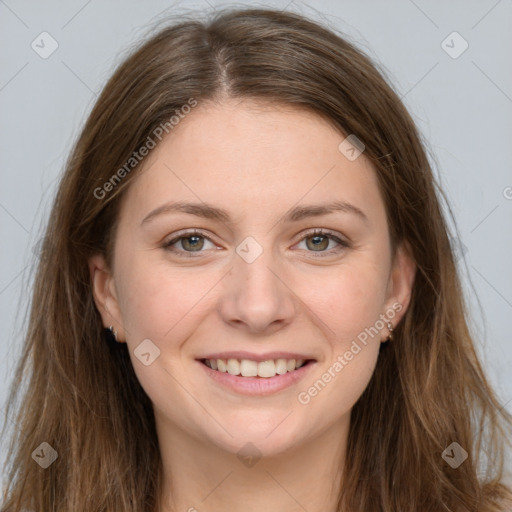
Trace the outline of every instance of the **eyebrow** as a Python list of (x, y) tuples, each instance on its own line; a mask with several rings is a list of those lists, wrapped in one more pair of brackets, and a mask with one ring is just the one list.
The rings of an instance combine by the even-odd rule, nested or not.
[[(226, 210), (204, 203), (178, 202), (169, 202), (153, 210), (142, 220), (141, 225), (146, 224), (158, 216), (171, 213), (185, 213), (208, 219), (220, 221), (227, 224), (233, 224), (231, 217)], [(330, 214), (336, 212), (341, 212), (354, 214), (366, 222), (370, 222), (368, 218), (362, 210), (354, 205), (344, 201), (336, 201), (325, 204), (315, 204), (295, 207), (290, 209), (279, 222), (282, 223), (297, 222), (305, 218), (314, 217)]]

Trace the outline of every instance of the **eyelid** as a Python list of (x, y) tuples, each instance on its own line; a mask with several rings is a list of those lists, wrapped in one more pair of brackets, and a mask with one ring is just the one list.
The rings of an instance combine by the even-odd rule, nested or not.
[(305, 238), (311, 236), (328, 236), (332, 238), (330, 239), (335, 239), (339, 240), (339, 243), (346, 244), (347, 246), (351, 244), (351, 240), (346, 236), (338, 232), (329, 229), (323, 228), (312, 228), (304, 232), (300, 236), (299, 242)]

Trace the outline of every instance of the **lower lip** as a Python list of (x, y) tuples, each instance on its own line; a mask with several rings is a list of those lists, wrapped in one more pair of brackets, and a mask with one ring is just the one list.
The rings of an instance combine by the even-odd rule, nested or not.
[(295, 384), (305, 376), (314, 365), (314, 361), (309, 362), (300, 368), (284, 374), (268, 378), (235, 376), (225, 372), (220, 372), (212, 369), (201, 362), (197, 361), (209, 377), (220, 384), (230, 389), (239, 393), (248, 395), (265, 396), (278, 392)]

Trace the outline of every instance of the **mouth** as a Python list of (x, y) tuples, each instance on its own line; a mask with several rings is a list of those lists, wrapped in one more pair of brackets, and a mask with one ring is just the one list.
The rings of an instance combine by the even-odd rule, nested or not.
[(304, 359), (280, 357), (276, 359), (263, 359), (257, 356), (260, 360), (240, 358), (226, 358), (211, 356), (210, 358), (196, 359), (197, 363), (204, 371), (211, 382), (225, 390), (238, 394), (256, 396), (268, 396), (294, 386), (306, 376), (316, 364), (316, 359)]
[(311, 359), (287, 359), (283, 358), (275, 359), (270, 359), (263, 361), (257, 361), (249, 359), (238, 359), (230, 358), (228, 359), (216, 358), (210, 359), (201, 359), (200, 362), (209, 368), (215, 371), (241, 377), (248, 378), (254, 377), (266, 379), (272, 378), (278, 375), (282, 375), (293, 372), (315, 361)]

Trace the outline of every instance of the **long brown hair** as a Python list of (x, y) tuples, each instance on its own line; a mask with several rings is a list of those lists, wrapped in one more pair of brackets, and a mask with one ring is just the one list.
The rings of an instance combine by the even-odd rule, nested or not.
[[(16, 423), (9, 452), (10, 470), (2, 511), (100, 511), (151, 512), (156, 508), (162, 470), (151, 403), (137, 379), (125, 349), (111, 350), (105, 345), (102, 323), (93, 299), (87, 258), (102, 252), (110, 263), (120, 200), (142, 166), (127, 163), (162, 124), (171, 130), (170, 120), (185, 105), (221, 97), (251, 98), (308, 109), (324, 117), (343, 134), (354, 134), (366, 145), (365, 154), (374, 165), (385, 202), (393, 242), (408, 242), (417, 270), (410, 306), (386, 350), (382, 350), (372, 380), (352, 411), (343, 485), (337, 509), (353, 512), (397, 511), (497, 511), (512, 494), (503, 482), (503, 455), (511, 420), (490, 387), (475, 352), (449, 230), (440, 205), (442, 194), (435, 180), (414, 122), (375, 64), (341, 36), (295, 13), (258, 9), (220, 11), (204, 22), (185, 19), (159, 30), (120, 65), (101, 93), (69, 158), (51, 213), (37, 271), (23, 354), (11, 390), (7, 413)], [(442, 457), (443, 451), (455, 441), (468, 453), (468, 459), (455, 470)], [(59, 456), (46, 470), (36, 464), (33, 454), (45, 441)], [(12, 411), (19, 388), (29, 382), (16, 415)]]

